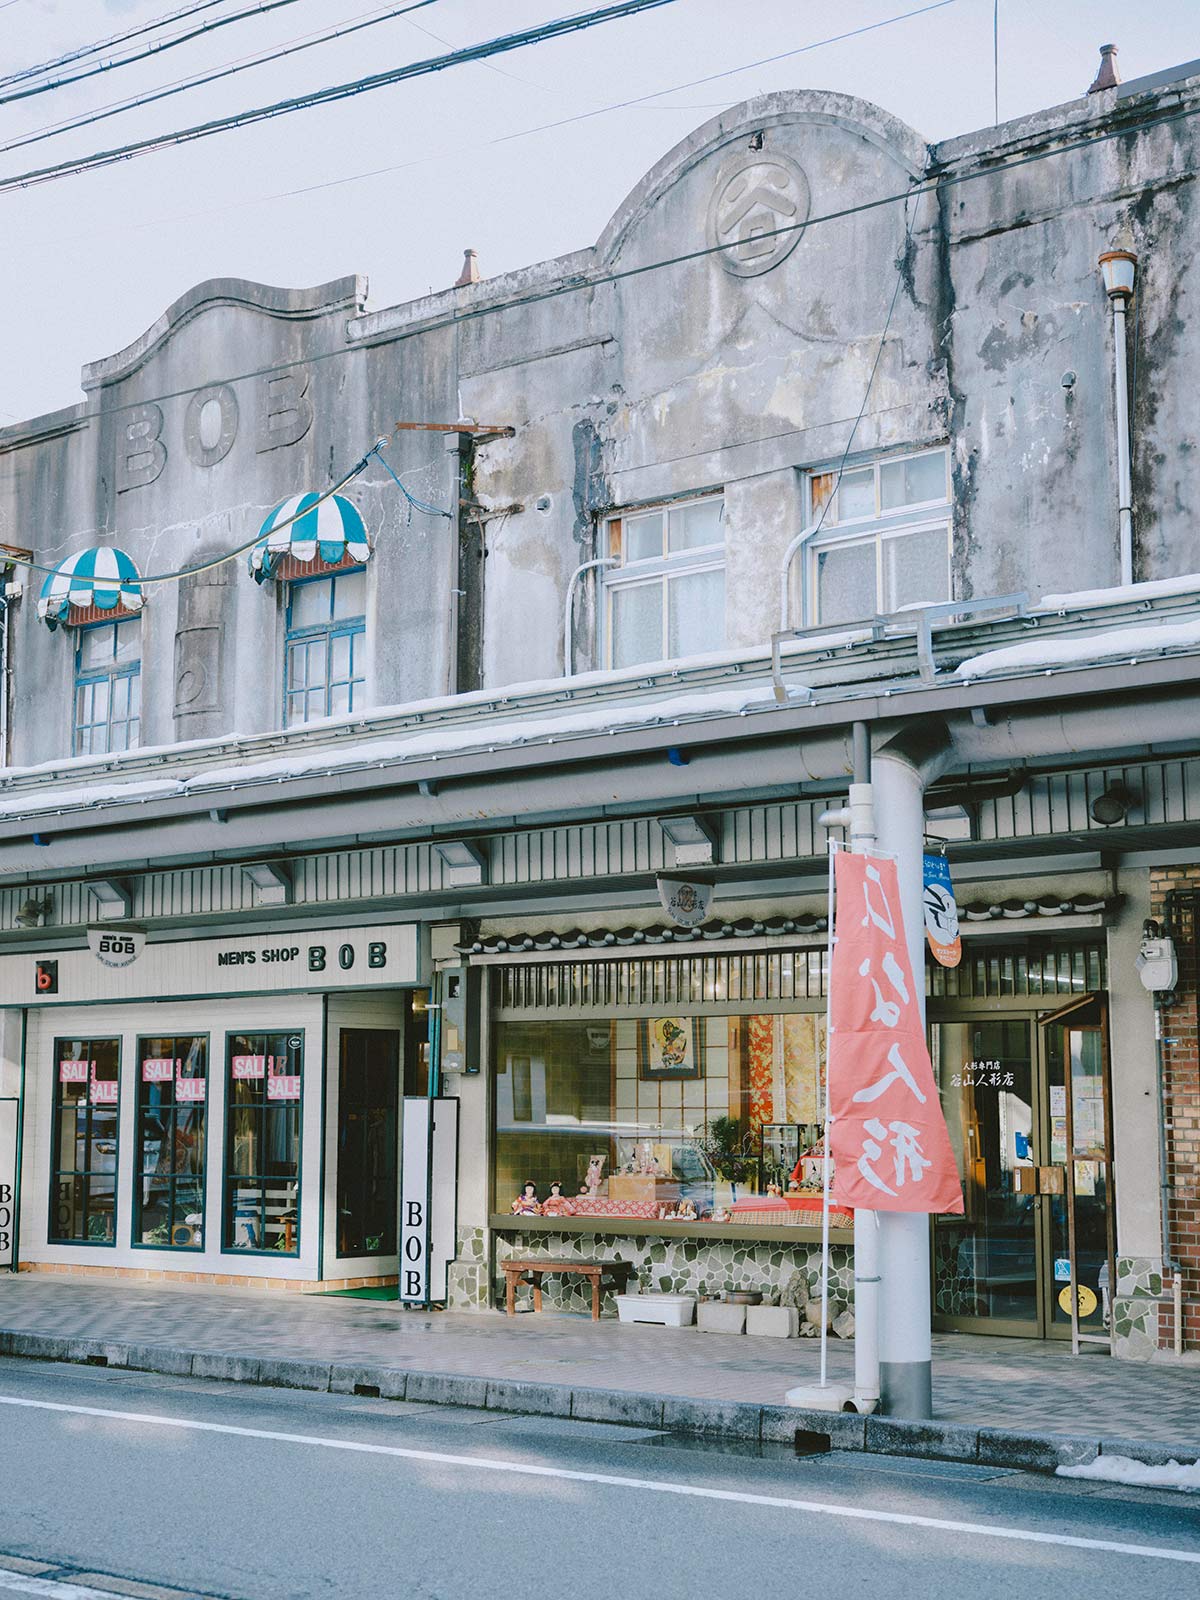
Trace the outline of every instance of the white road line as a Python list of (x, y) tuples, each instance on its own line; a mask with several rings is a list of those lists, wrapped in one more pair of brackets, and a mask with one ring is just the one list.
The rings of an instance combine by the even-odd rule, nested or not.
[(729, 1490), (468, 1455), (321, 1437), (188, 1419), (0, 1395), (0, 1405), (95, 1417), (136, 1424), (196, 1431), (395, 1458), (481, 1471), (542, 1478), (800, 1512), (819, 1516), (928, 1529), (1030, 1543), (1200, 1565), (1200, 1552), (917, 1515), (818, 1501)]
[(104, 1591), (59, 1580), (43, 1578), (22, 1574), (0, 1567), (0, 1590), (8, 1590), (41, 1597), (45, 1600), (120, 1600), (118, 1593), (111, 1590)]

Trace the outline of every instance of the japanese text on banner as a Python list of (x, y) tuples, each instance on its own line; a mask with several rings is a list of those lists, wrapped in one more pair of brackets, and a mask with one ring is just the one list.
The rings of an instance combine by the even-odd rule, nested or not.
[(830, 987), (828, 1075), (835, 1202), (875, 1211), (962, 1213), (961, 1186), (933, 1075), (903, 925), (895, 862), (841, 851), (835, 857), (836, 905), (835, 938)]

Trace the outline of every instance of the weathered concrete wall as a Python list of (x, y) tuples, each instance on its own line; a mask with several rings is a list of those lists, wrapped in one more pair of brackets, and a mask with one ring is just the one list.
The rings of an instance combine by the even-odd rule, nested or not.
[[(191, 290), (129, 349), (84, 369), (84, 405), (0, 434), (0, 541), (33, 546), (46, 565), (95, 540), (120, 543), (147, 573), (201, 560), (251, 539), (269, 508), (290, 494), (329, 484), (398, 421), (451, 421), (463, 414), (516, 432), (475, 442), (465, 474), (443, 435), (406, 431), (392, 437), (387, 460), (449, 518), (415, 513), (377, 462), (350, 489), (377, 543), (369, 581), (368, 703), (387, 704), (477, 685), (458, 676), (457, 655), (488, 686), (562, 672), (562, 609), (571, 572), (595, 555), (605, 513), (701, 489), (725, 492), (728, 645), (763, 642), (777, 625), (779, 560), (804, 519), (806, 470), (883, 451), (950, 443), (955, 468), (955, 586), (964, 595), (1101, 586), (1118, 578), (1111, 320), (1096, 257), (1126, 227), (1142, 260), (1132, 333), (1136, 575), (1160, 577), (1200, 567), (1193, 509), (1200, 501), (1192, 379), (1200, 352), (1200, 319), (1190, 317), (1186, 285), (1197, 233), (1192, 197), (1197, 135), (1186, 117), (1107, 139), (1131, 120), (1200, 101), (1200, 79), (1141, 95), (1104, 94), (929, 150), (914, 132), (863, 101), (807, 90), (765, 96), (708, 121), (646, 174), (592, 249), (366, 316), (360, 278), (293, 292), (220, 279)], [(153, 587), (143, 620), (143, 744), (279, 727), (282, 715), (283, 597), (252, 583), (241, 560), (215, 576)], [(11, 757), (20, 764), (61, 757), (70, 751), (72, 644), (36, 622), (37, 574), (13, 614), (17, 705)], [(599, 663), (594, 585), (585, 584), (576, 609), (575, 666)], [(460, 518), (481, 529), (481, 558), (464, 538), (473, 572), (459, 572)], [(938, 192), (911, 197), (914, 182), (937, 178)], [(753, 231), (805, 223), (776, 240)]]

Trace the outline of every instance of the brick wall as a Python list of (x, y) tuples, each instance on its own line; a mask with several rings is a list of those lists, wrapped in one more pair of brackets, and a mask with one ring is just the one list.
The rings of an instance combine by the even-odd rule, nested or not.
[[(1179, 971), (1175, 1002), (1163, 1011), (1165, 1113), (1167, 1124), (1167, 1181), (1170, 1186), (1169, 1208), (1172, 1252), (1182, 1271), (1184, 1348), (1200, 1349), (1200, 1062), (1197, 1028), (1200, 1009), (1200, 867), (1196, 866), (1160, 869), (1151, 873), (1152, 916), (1164, 923), (1168, 891), (1196, 891), (1194, 904), (1181, 903), (1174, 932)], [(1159, 1345), (1166, 1349), (1174, 1346), (1173, 1310), (1169, 1300), (1159, 1308)], [(1170, 1297), (1170, 1279), (1164, 1283), (1164, 1295)]]

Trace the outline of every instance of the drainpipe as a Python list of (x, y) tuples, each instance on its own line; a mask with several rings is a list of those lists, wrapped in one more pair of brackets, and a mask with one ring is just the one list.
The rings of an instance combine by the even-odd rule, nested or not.
[(564, 677), (574, 676), (572, 631), (574, 598), (577, 585), (581, 577), (589, 571), (619, 564), (617, 558), (598, 558), (584, 563), (577, 567), (570, 577), (564, 605), (563, 659), (564, 663)]
[[(779, 625), (781, 632), (790, 629), (790, 570), (796, 555), (815, 535), (820, 529), (822, 523), (819, 519), (801, 530), (790, 542), (785, 552), (781, 566), (779, 584), (780, 621)], [(807, 625), (808, 614), (808, 589), (807, 566), (802, 569), (801, 581), (802, 589), (802, 615), (801, 626)]]
[(1122, 234), (1117, 247), (1102, 253), (1099, 259), (1105, 289), (1110, 301), (1113, 315), (1118, 485), (1120, 584), (1127, 585), (1133, 582), (1133, 543), (1129, 396), (1126, 336), (1126, 312), (1128, 302), (1133, 296), (1138, 256), (1126, 245), (1132, 241)]
[[(930, 1219), (925, 1213), (878, 1213), (880, 1394), (883, 1414), (923, 1420), (932, 1416)], [(923, 1023), (925, 1011), (925, 942), (923, 908), (924, 792), (949, 764), (953, 748), (941, 723), (925, 723), (907, 728), (874, 753), (873, 782), (879, 851), (895, 855), (902, 911), (916, 993)]]

